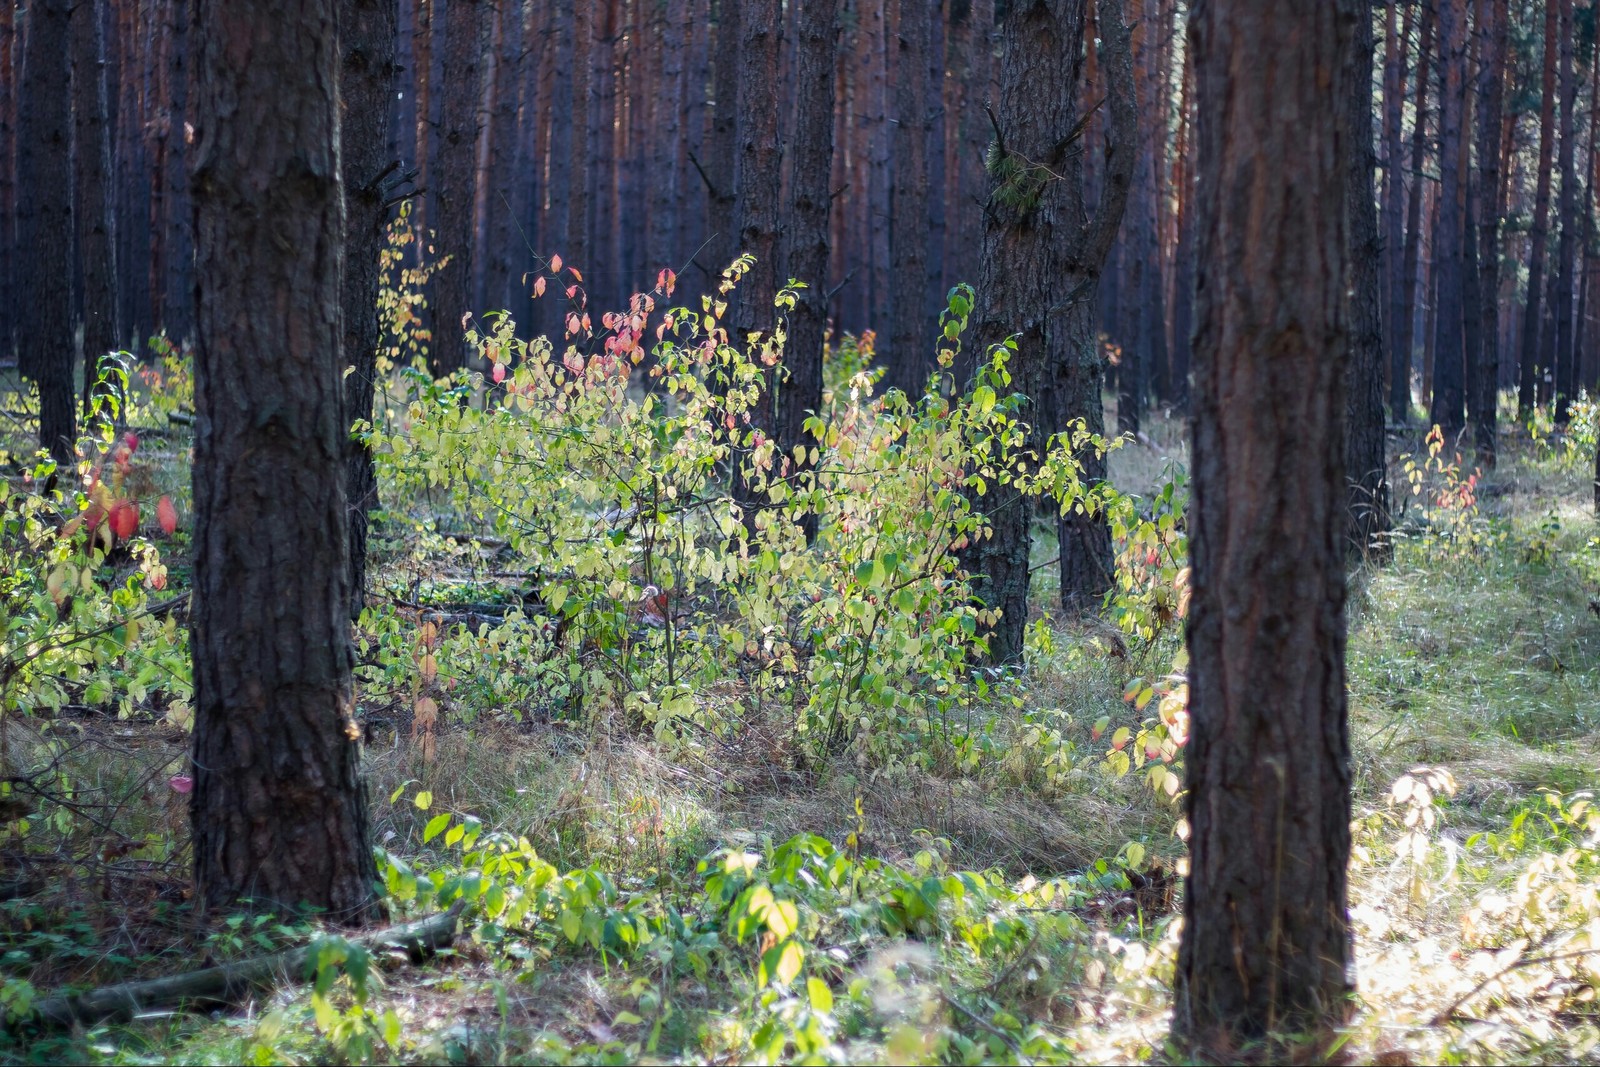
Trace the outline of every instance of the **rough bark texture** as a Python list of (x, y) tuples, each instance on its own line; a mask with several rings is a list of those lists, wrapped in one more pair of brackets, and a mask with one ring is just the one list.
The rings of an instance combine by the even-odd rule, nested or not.
[(788, 274), (805, 283), (789, 321), (789, 337), (783, 361), (789, 376), (780, 386), (776, 407), (775, 435), (782, 453), (792, 458), (795, 446), (815, 447), (816, 443), (803, 429), (808, 413), (822, 408), (823, 350), (827, 319), (825, 278), (829, 252), (830, 177), (833, 157), (834, 71), (839, 31), (837, 20), (839, 0), (802, 0), (797, 11), (796, 70), (797, 98), (786, 258)]
[(364, 605), (369, 510), (378, 506), (377, 487), (371, 451), (347, 434), (353, 423), (372, 418), (376, 357), (383, 330), (377, 308), (380, 280), (380, 257), (384, 246), (388, 216), (384, 179), (396, 164), (390, 155), (388, 135), (396, 67), (397, 0), (339, 0), (340, 92), (343, 107), (340, 127), (346, 230), (342, 294), (344, 366), (350, 370), (343, 380), (346, 484), (349, 513), (350, 613), (355, 618)]
[(433, 169), (434, 205), (439, 252), (448, 258), (434, 275), (433, 331), (429, 362), (434, 375), (444, 375), (467, 365), (468, 351), (464, 336), (468, 317), (475, 241), (474, 212), (478, 150), (482, 129), (481, 107), (484, 43), (489, 7), (483, 0), (452, 0), (445, 6), (440, 133)]
[(1467, 400), (1480, 465), (1492, 468), (1496, 463), (1497, 401), (1500, 366), (1500, 219), (1504, 209), (1505, 176), (1500, 162), (1504, 104), (1504, 82), (1509, 25), (1507, 0), (1477, 0), (1477, 20), (1481, 41), (1480, 64), (1477, 78), (1478, 224), (1477, 232), (1479, 283), (1479, 339), (1477, 364), (1469, 375), (1472, 387)]
[(20, 305), (19, 370), (37, 385), (40, 399), (39, 441), (62, 465), (71, 462), (76, 436), (70, 252), (72, 245), (69, 37), (70, 0), (36, 0), (29, 7), (23, 52), (17, 150), (18, 192), (18, 249), (27, 253), (26, 269), (18, 270)]
[(193, 472), (195, 516), (192, 633), (196, 713), (191, 817), (198, 901), (208, 908), (229, 909), (246, 897), (265, 909), (312, 904), (337, 922), (356, 923), (372, 914), (375, 877), (351, 703), (347, 517), (344, 484), (340, 287), (345, 233), (339, 150), (339, 66), (333, 0), (199, 0), (198, 118), (194, 191), (197, 244), (196, 438)]
[(697, 261), (705, 267), (710, 278), (716, 278), (739, 253), (735, 224), (735, 205), (737, 189), (735, 178), (735, 142), (738, 124), (737, 99), (739, 84), (738, 43), (740, 39), (740, 3), (736, 0), (715, 0), (716, 19), (710, 132), (705, 144), (705, 158), (697, 164), (707, 189), (708, 245)]
[(1559, 36), (1559, 13), (1557, 0), (1547, 0), (1542, 71), (1542, 97), (1539, 131), (1539, 155), (1528, 267), (1528, 288), (1519, 355), (1519, 415), (1525, 417), (1537, 402), (1542, 369), (1538, 364), (1544, 311), (1543, 304), (1554, 148), (1556, 81), (1556, 59)]
[(1438, 4), (1441, 72), (1439, 163), (1440, 168), (1439, 217), (1434, 257), (1438, 294), (1430, 419), (1451, 439), (1463, 428), (1465, 416), (1465, 366), (1467, 343), (1464, 326), (1466, 310), (1465, 300), (1467, 221), (1467, 176), (1461, 164), (1466, 102), (1466, 40), (1465, 13), (1455, 2)]
[[(759, 333), (763, 340), (770, 339), (775, 323), (774, 299), (779, 287), (777, 256), (783, 235), (779, 212), (781, 151), (778, 139), (778, 66), (781, 7), (779, 0), (743, 0), (739, 17), (741, 26), (737, 106), (739, 147), (737, 195), (735, 210), (739, 252), (751, 255), (755, 261), (742, 280), (733, 300), (731, 337), (737, 345), (752, 347), (751, 334)], [(770, 434), (777, 428), (773, 404), (776, 393), (770, 373), (749, 416), (754, 429)], [(761, 503), (741, 478), (735, 490), (750, 522)]]
[(75, 225), (82, 292), (82, 314), (85, 403), (95, 380), (100, 356), (118, 347), (114, 216), (108, 183), (112, 180), (110, 126), (108, 122), (101, 7), (95, 0), (79, 0), (72, 13), (72, 56), (73, 72)]
[(1390, 521), (1389, 492), (1386, 475), (1384, 392), (1384, 352), (1379, 267), (1382, 253), (1374, 195), (1373, 111), (1372, 107), (1373, 39), (1370, 18), (1356, 18), (1348, 55), (1346, 115), (1349, 148), (1346, 154), (1350, 253), (1350, 303), (1346, 443), (1346, 469), (1349, 486), (1347, 534), (1352, 552), (1359, 557), (1384, 556)]
[[(1135, 156), (1134, 75), (1122, 3), (1102, 0), (1098, 7), (1108, 85), (1109, 122), (1105, 178), (1096, 210), (1087, 216), (1083, 200), (1082, 153), (1071, 135), (1080, 118), (1077, 101), (1085, 23), (1083, 0), (1034, 0), (1013, 6), (1001, 23), (1003, 50), (997, 141), (991, 165), (991, 191), (986, 205), (981, 274), (971, 351), (979, 354), (1013, 336), (1018, 348), (1009, 366), (1013, 391), (1027, 398), (1018, 418), (1031, 425), (1030, 444), (1042, 446), (1055, 427), (1039, 424), (1052, 407), (1062, 420), (1083, 419), (1091, 431), (1104, 432), (1100, 392), (1103, 370), (1094, 331), (1094, 295), (1102, 267), (1126, 205)], [(993, 536), (971, 546), (962, 562), (977, 578), (975, 592), (987, 606), (1003, 613), (988, 637), (990, 659), (1000, 663), (1020, 661), (1027, 618), (1031, 504), (1010, 486), (994, 484), (976, 502), (993, 527)], [(1110, 543), (1103, 519), (1074, 514), (1063, 519), (1063, 599), (1072, 611), (1094, 605), (1109, 583)], [(1087, 481), (1104, 478), (1103, 465), (1085, 456)]]
[(1345, 98), (1345, 55), (1355, 16), (1354, 0), (1298, 5), (1272, 0), (1201, 0), (1188, 30), (1197, 70), (1199, 278), (1197, 286), (1191, 523), (1194, 592), (1189, 620), (1191, 734), (1187, 754), (1191, 863), (1176, 976), (1173, 1028), (1177, 1046), (1206, 1060), (1274, 1059), (1272, 1034), (1328, 1035), (1348, 1013), (1350, 938), (1346, 903), (1351, 781), (1345, 684), (1343, 441), (1347, 240), (1344, 203), (1348, 172), (1337, 114), (1326, 101)]
[(914, 399), (921, 397), (931, 367), (930, 324), (925, 298), (929, 230), (926, 118), (928, 112), (927, 59), (931, 0), (890, 0), (894, 73), (893, 183), (890, 209), (891, 275), (886, 387), (898, 387)]

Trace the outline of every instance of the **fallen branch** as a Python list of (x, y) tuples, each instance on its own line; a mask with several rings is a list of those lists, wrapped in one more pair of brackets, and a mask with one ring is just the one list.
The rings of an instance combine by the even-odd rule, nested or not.
[[(315, 945), (306, 945), (274, 954), (166, 977), (118, 984), (75, 995), (48, 998), (34, 1003), (26, 1022), (52, 1027), (67, 1027), (110, 1021), (125, 1021), (144, 1011), (189, 1003), (224, 1004), (275, 980), (298, 981), (305, 979)], [(417, 921), (352, 938), (352, 942), (369, 948), (398, 945), (417, 959), (450, 943), (455, 938), (463, 903), (459, 901), (447, 911)]]

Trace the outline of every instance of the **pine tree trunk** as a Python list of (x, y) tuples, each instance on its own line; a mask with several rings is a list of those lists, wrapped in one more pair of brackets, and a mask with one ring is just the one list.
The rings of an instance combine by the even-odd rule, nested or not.
[[(1090, 432), (1103, 431), (1101, 396), (1102, 366), (1095, 337), (1095, 294), (1099, 275), (1127, 204), (1136, 148), (1135, 72), (1120, 0), (1103, 0), (1098, 6), (1108, 84), (1108, 148), (1099, 201), (1091, 215), (1083, 200), (1083, 152), (1066, 136), (1078, 124), (1085, 17), (1082, 2), (1057, 0), (1012, 8), (1000, 24), (1003, 42), (1002, 85), (997, 117), (1005, 153), (992, 170), (992, 189), (986, 204), (981, 274), (971, 351), (979, 354), (1013, 336), (1017, 347), (1009, 366), (1013, 390), (1028, 399), (1017, 417), (1032, 426), (1028, 443), (1041, 447), (1053, 427), (1036, 424), (1054, 406), (1058, 419), (1083, 420)], [(987, 635), (989, 659), (998, 663), (1020, 662), (1027, 619), (1031, 504), (1010, 485), (991, 484), (974, 502), (993, 528), (993, 536), (975, 542), (964, 554), (963, 564), (975, 577), (975, 594), (990, 608), (1002, 611), (997, 624)], [(1103, 520), (1073, 514), (1061, 524), (1063, 606), (1075, 612), (1094, 608), (1110, 582), (1110, 537)], [(1085, 456), (1085, 479), (1091, 484), (1105, 477), (1102, 463)], [(1049, 95), (1036, 90), (1045, 79), (1060, 88)]]
[(1477, 20), (1482, 42), (1477, 82), (1478, 114), (1477, 140), (1479, 187), (1477, 251), (1480, 284), (1478, 365), (1471, 376), (1475, 386), (1468, 398), (1479, 464), (1489, 469), (1495, 466), (1497, 447), (1497, 403), (1500, 368), (1500, 325), (1499, 314), (1501, 281), (1499, 227), (1504, 208), (1505, 175), (1501, 166), (1504, 108), (1504, 83), (1509, 26), (1507, 0), (1477, 0)]
[(1350, 294), (1345, 445), (1345, 464), (1348, 481), (1346, 533), (1353, 556), (1386, 558), (1390, 508), (1385, 448), (1383, 327), (1381, 315), (1382, 298), (1379, 271), (1382, 250), (1375, 208), (1372, 98), (1373, 38), (1370, 18), (1357, 17), (1347, 59), (1345, 123), (1350, 147), (1346, 152)]
[(117, 310), (114, 216), (108, 183), (112, 178), (110, 128), (108, 121), (101, 5), (93, 0), (79, 0), (71, 16), (73, 74), (75, 225), (83, 299), (82, 312), (85, 408), (94, 382), (100, 357), (118, 347)]
[(195, 360), (197, 420), (194, 462), (194, 578), (191, 617), (195, 694), (191, 820), (197, 899), (207, 910), (232, 910), (244, 899), (278, 913), (309, 904), (337, 923), (359, 923), (373, 914), (376, 876), (359, 767), (359, 732), (352, 718), (350, 603), (341, 390), (341, 280), (345, 234), (339, 146), (339, 67), (334, 0), (226, 0), (197, 0), (199, 52), (194, 183), (199, 321)]
[(1427, 105), (1433, 44), (1434, 19), (1431, 5), (1423, 4), (1417, 62), (1415, 117), (1411, 148), (1411, 171), (1413, 178), (1408, 202), (1404, 256), (1399, 284), (1403, 294), (1403, 302), (1396, 332), (1396, 342), (1391, 354), (1390, 418), (1399, 426), (1410, 423), (1412, 398), (1411, 381), (1416, 333), (1415, 327), (1419, 295), (1429, 292), (1420, 276), (1425, 191), (1428, 185), (1423, 176), (1427, 142)]
[(735, 226), (735, 156), (738, 125), (737, 101), (739, 85), (738, 49), (740, 38), (740, 0), (714, 0), (716, 11), (715, 44), (713, 52), (714, 72), (711, 127), (701, 173), (707, 188), (708, 244), (701, 261), (706, 265), (709, 279), (715, 280), (740, 252)]
[(1349, 1015), (1351, 946), (1347, 909), (1351, 772), (1345, 689), (1344, 420), (1348, 241), (1344, 207), (1350, 172), (1329, 98), (1348, 100), (1345, 58), (1358, 6), (1351, 0), (1289, 5), (1276, 0), (1232, 0), (1200, 6), (1188, 30), (1197, 70), (1198, 264), (1191, 520), (1193, 591), (1188, 626), (1191, 731), (1186, 753), (1191, 855), (1174, 992), (1173, 1037), (1179, 1049), (1202, 1060), (1285, 1062), (1273, 1043), (1288, 1033), (1318, 1041), (1330, 1037)]
[(1570, 402), (1576, 395), (1573, 335), (1573, 293), (1580, 218), (1577, 207), (1579, 191), (1575, 167), (1576, 128), (1575, 115), (1579, 80), (1574, 59), (1574, 33), (1573, 0), (1557, 0), (1559, 7), (1560, 33), (1558, 81), (1560, 85), (1561, 105), (1559, 124), (1558, 168), (1560, 176), (1559, 230), (1554, 281), (1554, 358), (1549, 362), (1554, 374), (1555, 423), (1564, 426), (1568, 420)]
[(1438, 11), (1442, 82), (1440, 105), (1440, 205), (1435, 257), (1438, 297), (1430, 419), (1450, 440), (1464, 427), (1466, 338), (1464, 334), (1467, 220), (1467, 177), (1461, 165), (1466, 99), (1466, 40), (1465, 13), (1455, 2), (1440, 3)]
[(29, 7), (23, 53), (17, 145), (18, 203), (18, 250), (27, 252), (27, 266), (18, 272), (20, 304), (19, 371), (37, 386), (40, 402), (39, 442), (64, 467), (72, 461), (76, 437), (76, 415), (71, 291), (72, 203), (69, 37), (70, 0), (33, 0)]
[[(757, 333), (769, 343), (775, 326), (774, 299), (779, 288), (778, 252), (784, 237), (780, 216), (780, 171), (778, 67), (781, 18), (780, 0), (741, 0), (737, 109), (739, 150), (737, 199), (735, 209), (740, 251), (755, 260), (740, 283), (731, 313), (730, 338), (753, 356), (758, 349), (752, 335)], [(770, 371), (750, 416), (752, 432), (772, 436), (777, 425), (772, 405), (776, 394)], [(755, 512), (762, 503), (741, 478), (735, 489), (751, 529)]]
[(345, 247), (341, 295), (343, 364), (349, 370), (343, 381), (344, 411), (341, 421), (349, 521), (349, 570), (350, 616), (356, 618), (364, 606), (369, 514), (379, 504), (372, 453), (348, 433), (355, 422), (372, 420), (378, 347), (383, 336), (378, 306), (381, 279), (380, 258), (385, 246), (388, 217), (385, 178), (399, 167), (391, 155), (389, 134), (396, 68), (398, 0), (338, 0), (341, 117), (340, 128), (342, 179), (345, 208)]
[(443, 376), (466, 366), (469, 355), (464, 332), (471, 325), (469, 300), (475, 245), (474, 209), (479, 140), (482, 132), (481, 102), (484, 43), (488, 5), (481, 0), (449, 0), (445, 8), (440, 131), (437, 154), (432, 170), (434, 213), (438, 250), (445, 259), (434, 275), (430, 369), (435, 376)]
[(0, 364), (14, 356), (17, 336), (17, 321), (21, 306), (16, 298), (18, 281), (13, 266), (15, 261), (17, 206), (16, 173), (16, 73), (13, 63), (13, 51), (17, 37), (15, 25), (16, 4), (0, 2)]
[(1403, 171), (1405, 160), (1402, 130), (1409, 40), (1415, 5), (1404, 2), (1404, 13), (1396, 35), (1396, 8), (1403, 0), (1389, 0), (1386, 12), (1383, 131), (1384, 153), (1383, 214), (1383, 271), (1385, 299), (1385, 350), (1389, 356), (1385, 371), (1391, 420), (1403, 424), (1408, 413), (1410, 353), (1401, 349), (1402, 337), (1409, 343), (1409, 331), (1404, 324), (1408, 287), (1414, 289), (1414, 279), (1406, 273), (1404, 255), (1406, 246), (1404, 222), (1405, 181)]
[[(779, 386), (774, 429), (779, 450), (797, 473), (810, 467), (808, 462), (794, 460), (794, 449), (817, 447), (817, 442), (803, 427), (810, 413), (822, 409), (824, 337), (827, 325), (826, 279), (829, 251), (830, 180), (834, 153), (833, 130), (835, 97), (834, 76), (838, 47), (838, 0), (802, 0), (797, 13), (795, 58), (797, 101), (792, 149), (793, 163), (785, 253), (786, 273), (805, 284), (789, 317), (789, 336), (784, 357), (787, 378)], [(808, 525), (808, 536), (814, 535), (814, 527)]]
[(1519, 382), (1519, 416), (1526, 417), (1538, 401), (1544, 368), (1540, 364), (1541, 338), (1544, 314), (1545, 264), (1548, 236), (1554, 148), (1556, 86), (1556, 62), (1559, 40), (1559, 0), (1546, 0), (1538, 167), (1528, 266), (1528, 288), (1520, 347)]
[(894, 76), (893, 181), (890, 211), (891, 275), (889, 338), (885, 387), (899, 388), (914, 400), (922, 396), (931, 368), (930, 322), (925, 305), (928, 240), (928, 172), (926, 156), (926, 114), (928, 110), (927, 55), (929, 44), (930, 0), (889, 0)]

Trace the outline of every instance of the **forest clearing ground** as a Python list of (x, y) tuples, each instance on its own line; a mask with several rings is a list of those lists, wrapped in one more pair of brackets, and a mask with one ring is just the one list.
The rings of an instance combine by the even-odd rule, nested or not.
[[(434, 760), (425, 763), (403, 729), (370, 739), (367, 756), (376, 840), (420, 865), (445, 855), (419, 837), (436, 812), (470, 813), (529, 839), (556, 868), (597, 868), (622, 885), (688, 906), (702, 889), (696, 863), (719, 847), (764, 851), (798, 833), (813, 833), (904, 870), (1000, 870), (1008, 882), (1090, 872), (1071, 937), (1056, 931), (990, 954), (966, 950), (959, 938), (886, 938), (832, 916), (834, 975), (862, 978), (876, 991), (830, 1033), (854, 1061), (934, 1055), (922, 1037), (942, 1027), (965, 1033), (1016, 1060), (1021, 1047), (976, 1004), (993, 1004), (1031, 1030), (1030, 1058), (1134, 1062), (1161, 1055), (1175, 936), (1169, 879), (1182, 847), (1172, 835), (1176, 813), (1134, 775), (1118, 779), (1102, 770), (1088, 725), (1102, 716), (1131, 721), (1121, 692), (1131, 665), (1091, 643), (1099, 631), (1061, 629), (1018, 689), (1022, 708), (1049, 716), (1080, 760), (1067, 775), (1048, 778), (1022, 745), (964, 774), (905, 771), (885, 779), (848, 763), (807, 767), (778, 708), (748, 717), (732, 736), (665, 746), (606, 715), (584, 723), (483, 721), (441, 732)], [(1349, 667), (1357, 829), (1351, 891), (1362, 1007), (1345, 1056), (1387, 1062), (1569, 1061), (1594, 1056), (1595, 1016), (1548, 1008), (1550, 990), (1575, 979), (1561, 968), (1519, 967), (1500, 978), (1483, 942), (1541, 944), (1533, 912), (1516, 910), (1520, 885), (1542, 894), (1544, 918), (1600, 887), (1528, 878), (1574, 843), (1540, 793), (1593, 790), (1600, 757), (1600, 559), (1585, 467), (1556, 451), (1538, 455), (1522, 440), (1479, 488), (1479, 517), (1444, 536), (1418, 500), (1395, 501), (1404, 534), (1388, 567), (1360, 569), (1351, 590)], [(653, 1036), (645, 1025), (652, 970), (550, 945), (513, 960), (469, 940), (429, 967), (388, 969), (375, 1000), (405, 1020), (401, 1058), (429, 1061), (616, 1060), (654, 1039), (653, 1057), (691, 1061), (748, 1059), (759, 1016), (752, 987), (727, 974), (670, 979), (674, 1014)], [(106, 1062), (306, 1062), (329, 1054), (310, 1025), (304, 988), (289, 987), (229, 1018), (167, 1016), (39, 1042), (19, 1058), (87, 1057)], [(163, 935), (209, 955), (219, 943), (172, 925), (186, 872), (179, 854), (132, 881), (66, 888), (91, 927), (75, 957), (38, 957), (40, 987), (130, 977), (107, 957), (136, 957), (132, 975), (185, 970), (182, 948), (155, 955)], [(128, 826), (183, 836), (182, 803), (158, 785), (185, 745), (170, 727), (85, 722), (84, 728), (122, 736), (121, 764), (89, 749), (83, 781), (144, 776), (148, 809), (121, 813)], [(1169, 460), (1184, 460), (1181, 422), (1154, 418), (1143, 443), (1113, 454), (1112, 477), (1135, 492), (1155, 484)], [(1391, 803), (1390, 785), (1419, 766), (1448, 770), (1456, 791), (1426, 806), (1439, 823), (1419, 841), (1406, 837), (1406, 802)], [(1115, 861), (1135, 841), (1158, 874), (1143, 893), (1092, 880), (1095, 861)], [(1495, 987), (1463, 1007), (1447, 1026), (1434, 1018), (1485, 978)], [(1171, 633), (1132, 658), (1163, 663), (1177, 646)], [(1038, 602), (1051, 603), (1051, 575), (1036, 573)], [(1013, 919), (1029, 909), (999, 900), (992, 914)], [(1493, 914), (1481, 904), (1489, 890), (1513, 904)], [(433, 796), (428, 812), (413, 803), (419, 787)], [(14, 909), (9, 940), (23, 943)], [(1396, 493), (1407, 492), (1397, 460)]]

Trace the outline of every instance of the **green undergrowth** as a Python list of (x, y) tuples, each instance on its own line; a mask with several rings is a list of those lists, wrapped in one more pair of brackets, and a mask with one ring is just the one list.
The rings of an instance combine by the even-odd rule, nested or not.
[[(462, 937), (431, 962), (366, 951), (302, 917), (238, 915), (199, 925), (187, 904), (185, 632), (167, 602), (186, 584), (182, 440), (98, 426), (67, 485), (42, 495), (45, 466), (17, 466), (6, 506), (8, 641), (0, 851), (9, 898), (0, 902), (0, 1006), (16, 1017), (33, 997), (223, 962), (316, 938), (314, 970), (225, 1015), (168, 1015), (0, 1044), (0, 1060), (36, 1062), (1137, 1062), (1162, 1058), (1184, 854), (1177, 797), (1188, 717), (1181, 634), (1188, 593), (1182, 422), (1161, 413), (1108, 454), (1114, 488), (1078, 484), (1074, 451), (1112, 444), (1067, 434), (1041, 471), (1016, 458), (1003, 350), (967, 396), (874, 399), (870, 336), (840, 341), (809, 455), (783, 457), (743, 420), (767, 352), (728, 349), (715, 300), (660, 354), (658, 393), (627, 386), (625, 364), (663, 320), (645, 297), (609, 320), (602, 356), (518, 341), (508, 321), (477, 335), (484, 368), (441, 384), (397, 367), (365, 438), (378, 450), (384, 510), (375, 518), (372, 603), (358, 625), (357, 686), (373, 827), (393, 920), (462, 905)], [(1395, 1062), (1544, 1062), (1595, 1056), (1600, 827), (1591, 803), (1600, 759), (1600, 533), (1590, 511), (1594, 408), (1584, 403), (1562, 435), (1539, 421), (1506, 435), (1500, 467), (1484, 476), (1436, 434), (1393, 443), (1397, 527), (1387, 561), (1354, 568), (1348, 660), (1356, 790), (1352, 900), (1361, 988), (1341, 1056)], [(1014, 479), (1040, 511), (1025, 668), (979, 667), (986, 625), (955, 553), (984, 530), (974, 479)], [(1095, 620), (1057, 619), (1049, 517), (1057, 505), (1104, 509), (1116, 531), (1117, 588)], [(180, 357), (167, 351), (120, 398), (152, 427), (189, 404)], [(953, 360), (970, 297), (956, 290), (945, 321)], [(749, 521), (728, 495), (735, 477), (767, 498)], [(97, 532), (128, 509), (137, 513), (127, 536)]]

